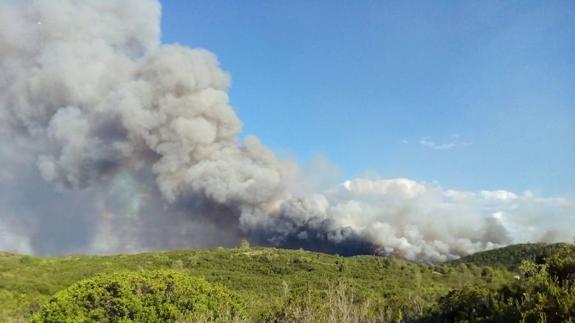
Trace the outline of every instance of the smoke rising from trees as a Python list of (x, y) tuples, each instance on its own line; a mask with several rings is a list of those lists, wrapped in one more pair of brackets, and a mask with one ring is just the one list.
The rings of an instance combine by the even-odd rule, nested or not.
[(160, 44), (160, 4), (153, 0), (29, 0), (0, 2), (0, 133), (5, 142), (0, 149), (0, 249), (40, 254), (76, 252), (114, 253), (166, 248), (232, 246), (245, 237), (259, 244), (286, 247), (300, 247), (342, 254), (374, 253), (399, 255), (405, 258), (426, 261), (439, 261), (507, 244), (515, 240), (559, 240), (569, 238), (561, 223), (573, 224), (575, 202), (567, 198), (541, 198), (529, 193), (519, 195), (504, 191), (458, 192), (406, 179), (354, 179), (332, 188), (313, 190), (295, 161), (281, 160), (254, 135), (239, 141), (242, 125), (229, 102), (230, 75), (221, 69), (215, 55), (203, 49), (193, 49), (179, 45)]

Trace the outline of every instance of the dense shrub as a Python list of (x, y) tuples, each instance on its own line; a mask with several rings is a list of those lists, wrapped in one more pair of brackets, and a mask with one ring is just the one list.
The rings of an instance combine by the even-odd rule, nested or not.
[(518, 320), (519, 315), (516, 309), (514, 297), (506, 297), (505, 293), (501, 291), (492, 290), (482, 287), (472, 286), (468, 286), (461, 289), (451, 291), (445, 296), (440, 298), (438, 306), (438, 310), (433, 321), (446, 322), (514, 322)]
[(195, 278), (175, 271), (152, 271), (148, 272), (130, 272), (96, 276), (95, 278), (82, 281), (58, 293), (43, 306), (40, 312), (33, 316), (32, 322), (168, 322), (179, 321), (218, 321), (227, 322), (240, 319), (243, 315), (243, 308), (238, 298), (225, 288), (218, 285), (213, 285), (200, 278)]
[(438, 306), (434, 314), (430, 317), (430, 321), (435, 322), (551, 322), (575, 322), (575, 246), (563, 245), (553, 254), (545, 258), (540, 258), (538, 263), (530, 261), (523, 261), (518, 269), (520, 274), (517, 280), (498, 289), (492, 289), (469, 286), (451, 291), (445, 296), (440, 298)]
[(572, 246), (565, 246), (559, 252), (548, 258), (546, 262), (542, 264), (537, 264), (529, 262), (524, 262), (520, 268), (523, 278), (519, 286), (520, 290), (516, 298), (520, 299), (520, 309), (523, 322), (575, 322), (575, 248)]
[(561, 283), (575, 280), (575, 245), (566, 245), (561, 248), (553, 255), (549, 257), (546, 262), (547, 266), (547, 271), (551, 277)]

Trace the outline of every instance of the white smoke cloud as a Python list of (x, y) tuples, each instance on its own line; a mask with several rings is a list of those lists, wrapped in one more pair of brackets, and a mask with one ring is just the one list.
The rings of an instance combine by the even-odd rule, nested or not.
[(32, 251), (28, 237), (19, 233), (17, 226), (11, 226), (3, 222), (0, 222), (0, 252), (12, 252), (31, 253)]
[[(279, 159), (255, 137), (249, 136), (241, 143), (238, 138), (243, 126), (228, 101), (229, 75), (220, 68), (216, 57), (208, 51), (176, 45), (161, 45), (159, 41), (160, 4), (152, 0), (24, 0), (0, 3), (0, 128), (5, 145), (0, 150), (0, 234), (0, 248), (43, 254), (74, 252), (128, 252), (151, 249), (196, 246), (232, 245), (245, 235), (258, 243), (292, 247), (304, 246), (313, 249), (347, 254), (371, 252), (397, 254), (409, 259), (439, 261), (506, 244), (517, 238), (525, 240), (563, 236), (554, 225), (563, 222), (573, 224), (573, 200), (564, 198), (548, 199), (502, 191), (458, 192), (405, 179), (381, 180), (355, 179), (330, 189), (319, 189), (325, 178), (313, 175), (308, 181), (295, 163)], [(330, 165), (322, 160), (318, 165)]]
[[(519, 196), (509, 191), (482, 191), (477, 193), (446, 190), (434, 185), (420, 183), (406, 179), (371, 180), (365, 179), (354, 179), (325, 194), (331, 202), (330, 218), (339, 226), (351, 227), (356, 232), (362, 232), (384, 249), (401, 255), (410, 259), (424, 259), (438, 261), (504, 245), (518, 239), (522, 241), (539, 241), (546, 230), (562, 231), (556, 228), (561, 221), (567, 224), (574, 222), (575, 203), (571, 199), (545, 199), (526, 194)], [(525, 216), (530, 213), (534, 215), (526, 221)], [(551, 214), (555, 214), (555, 218), (551, 218)]]

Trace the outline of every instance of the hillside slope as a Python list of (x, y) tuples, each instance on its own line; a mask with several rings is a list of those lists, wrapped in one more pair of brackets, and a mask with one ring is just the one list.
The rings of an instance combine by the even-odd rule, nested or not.
[(516, 271), (523, 260), (528, 260), (539, 264), (544, 259), (554, 254), (562, 247), (568, 245), (564, 243), (548, 244), (542, 243), (531, 243), (526, 244), (516, 244), (501, 248), (477, 253), (449, 262), (454, 265), (462, 263), (480, 266), (488, 266), (504, 268), (512, 271)]
[(36, 257), (5, 253), (0, 253), (0, 321), (27, 317), (52, 295), (74, 283), (101, 273), (171, 269), (204, 278), (210, 282), (219, 283), (245, 297), (251, 317), (260, 317), (272, 311), (291, 294), (308, 291), (326, 290), (338, 282), (343, 282), (352, 289), (356, 300), (367, 299), (385, 299), (401, 304), (419, 299), (423, 303), (446, 294), (449, 290), (471, 284), (495, 288), (502, 283), (510, 280), (512, 274), (504, 270), (492, 271), (472, 264), (446, 265), (433, 266), (413, 263), (395, 258), (371, 256), (342, 257), (299, 250), (286, 250), (269, 248), (231, 249), (184, 250), (146, 253), (132, 255), (96, 256)]

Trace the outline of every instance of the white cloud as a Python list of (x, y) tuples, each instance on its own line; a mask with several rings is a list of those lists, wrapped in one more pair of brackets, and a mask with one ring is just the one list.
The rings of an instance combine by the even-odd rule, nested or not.
[(428, 137), (424, 137), (419, 140), (419, 144), (424, 147), (429, 148), (435, 150), (451, 150), (455, 148), (463, 147), (468, 146), (472, 144), (471, 142), (462, 141), (459, 134), (452, 134), (447, 140), (440, 142), (433, 140)]

